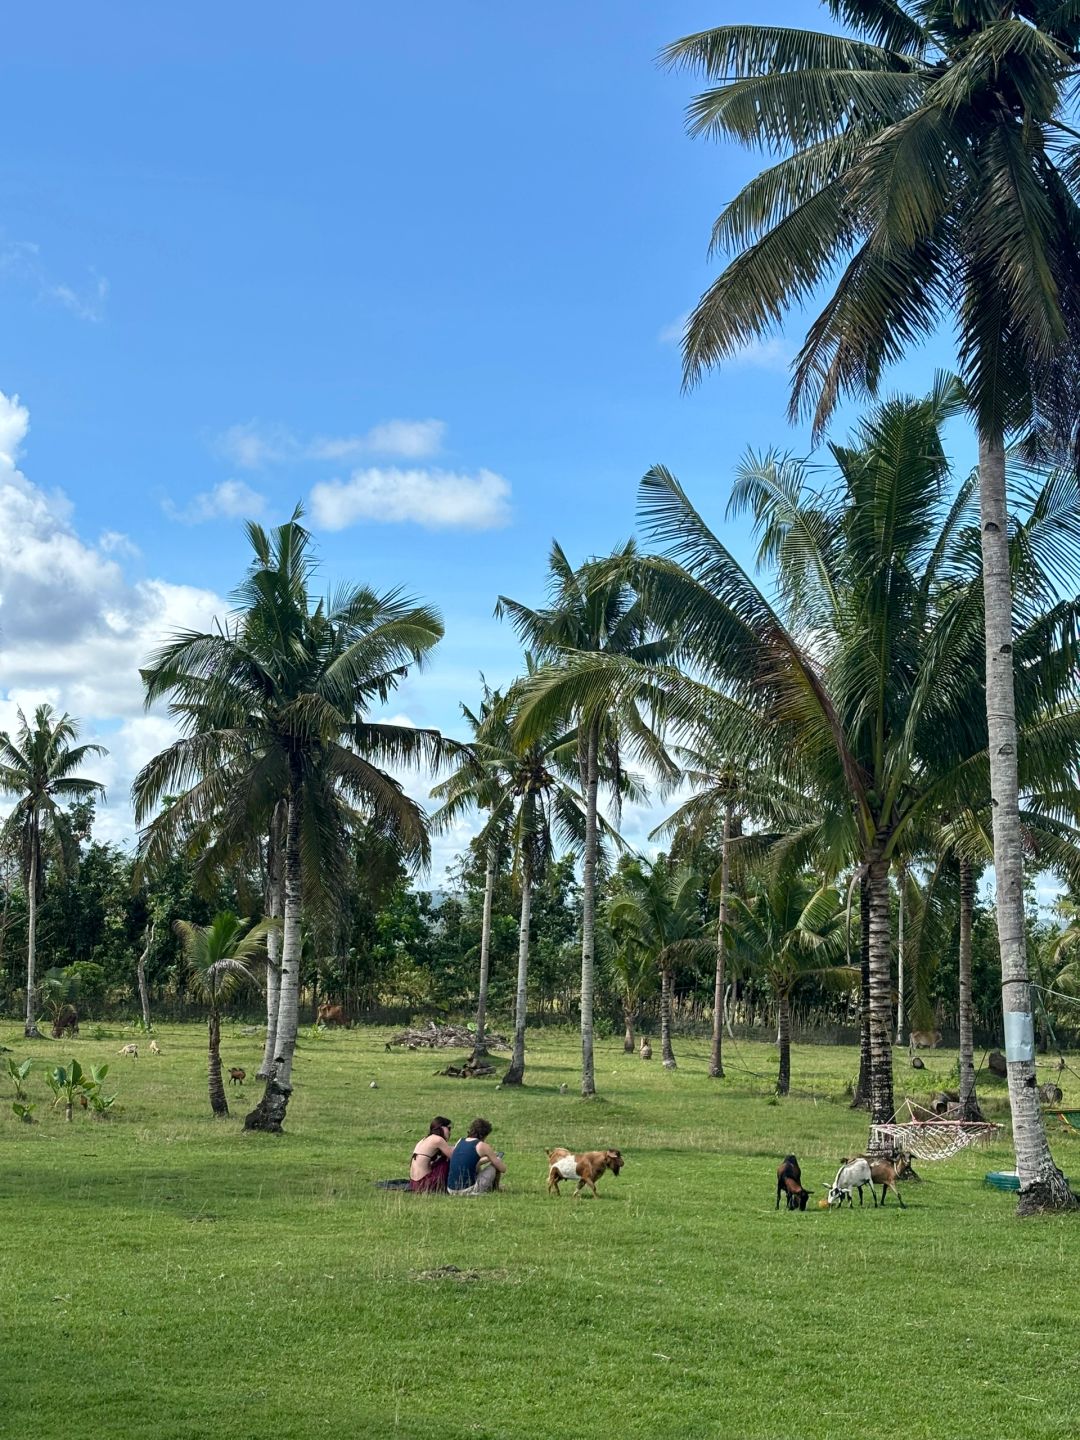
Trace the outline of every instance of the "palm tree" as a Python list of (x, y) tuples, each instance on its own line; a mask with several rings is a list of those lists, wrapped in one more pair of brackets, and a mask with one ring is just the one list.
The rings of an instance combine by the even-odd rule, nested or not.
[(208, 1005), (208, 1080), (210, 1107), (215, 1116), (228, 1116), (229, 1112), (222, 1078), (220, 1054), (220, 1012), (243, 987), (257, 983), (251, 965), (264, 958), (269, 924), (264, 922), (245, 932), (249, 922), (229, 912), (220, 912), (206, 927), (177, 919), (173, 927), (179, 939), (188, 968), (188, 983), (194, 995)]
[[(1080, 219), (1076, 117), (1080, 52), (1076, 6), (1053, 0), (1004, 0), (980, 4), (943, 0), (825, 0), (829, 14), (853, 27), (859, 38), (751, 25), (726, 26), (689, 36), (668, 47), (667, 62), (700, 70), (715, 84), (690, 105), (690, 130), (771, 149), (782, 155), (728, 203), (714, 226), (713, 243), (737, 253), (690, 316), (683, 345), (687, 383), (775, 326), (837, 273), (836, 286), (793, 363), (792, 414), (812, 409), (819, 433), (841, 395), (875, 393), (883, 368), (948, 318), (955, 326), (969, 412), (978, 430), (986, 676), (998, 924), (1014, 1141), (1021, 1184), (1020, 1212), (1073, 1206), (1073, 1199), (1050, 1154), (1038, 1106), (1024, 921), (1005, 438), (1028, 425), (1035, 441), (1072, 442), (1076, 425), (1070, 386), (1080, 318)], [(1061, 415), (1059, 434), (1044, 432)]]
[(712, 881), (712, 889), (718, 900), (712, 1043), (708, 1072), (711, 1078), (724, 1078), (722, 1048), (727, 958), (728, 913), (733, 849), (742, 836), (743, 821), (748, 817), (782, 828), (792, 825), (795, 816), (804, 824), (808, 817), (804, 797), (793, 795), (775, 776), (767, 776), (763, 783), (729, 763), (722, 746), (711, 736), (697, 746), (672, 746), (672, 754), (681, 768), (683, 782), (692, 786), (692, 794), (650, 835), (650, 839), (670, 837), (677, 852), (694, 856), (719, 832), (720, 862)]
[[(505, 778), (496, 761), (488, 765), (478, 764), (475, 754), (466, 747), (462, 752), (457, 769), (431, 792), (433, 797), (446, 799), (448, 803), (431, 817), (431, 830), (436, 833), (444, 832), (462, 812), (462, 800), (490, 814), (499, 809)], [(485, 1039), (490, 970), (490, 953), (494, 891), (507, 846), (505, 815), (503, 824), (488, 827), (484, 842), (485, 882), (481, 929), (480, 966), (474, 1057), (487, 1055)], [(461, 709), (475, 742), (482, 742), (496, 724), (503, 726), (503, 743), (510, 739), (506, 731), (507, 701), (484, 682), (479, 714), (462, 704)]]
[[(815, 481), (805, 465), (781, 456), (749, 457), (738, 477), (732, 505), (751, 511), (759, 534), (759, 560), (773, 570), (775, 604), (743, 570), (703, 520), (670, 472), (656, 467), (642, 482), (642, 512), (648, 532), (668, 548), (672, 558), (643, 557), (635, 576), (656, 622), (677, 625), (684, 670), (656, 666), (649, 672), (616, 657), (593, 657), (553, 684), (547, 703), (585, 702), (618, 689), (649, 694), (657, 712), (746, 771), (803, 794), (814, 816), (784, 840), (789, 857), (814, 855), (829, 877), (853, 863), (866, 886), (871, 1107), (875, 1124), (893, 1115), (890, 870), (910, 834), (943, 810), (984, 800), (990, 761), (975, 688), (983, 644), (978, 544), (968, 523), (971, 483), (951, 498), (940, 426), (963, 403), (957, 384), (942, 376), (930, 397), (887, 401), (863, 421), (851, 446), (832, 445), (836, 484)], [(1076, 705), (1068, 706), (1080, 609), (1074, 601), (1040, 605), (1061, 533), (1076, 530), (1076, 484), (1051, 476), (1033, 496), (1031, 516), (1011, 537), (1023, 623), (1016, 639), (1029, 780), (1043, 790), (1060, 790), (1080, 725)]]
[(0, 731), (0, 792), (20, 797), (0, 830), (0, 844), (17, 849), (20, 856), (28, 908), (26, 1007), (24, 1033), (27, 1038), (40, 1038), (36, 1025), (36, 937), (37, 915), (43, 877), (43, 841), (53, 840), (53, 856), (61, 870), (77, 863), (78, 846), (71, 829), (70, 818), (57, 802), (86, 800), (104, 796), (103, 785), (75, 774), (89, 756), (105, 756), (108, 752), (98, 744), (75, 745), (79, 730), (78, 723), (67, 713), (58, 715), (48, 703), (37, 706), (32, 723), (28, 722), (21, 708), (17, 712), (19, 724), (15, 735)]
[(289, 1100), (298, 1018), (303, 903), (331, 902), (344, 888), (348, 835), (366, 819), (390, 836), (414, 865), (426, 863), (429, 849), (424, 812), (382, 767), (440, 763), (444, 743), (437, 732), (373, 720), (369, 708), (385, 703), (411, 665), (419, 666), (444, 633), (437, 613), (396, 591), (381, 596), (366, 586), (343, 588), (326, 600), (313, 601), (309, 590), (314, 568), (299, 511), (269, 534), (253, 523), (246, 530), (255, 556), (237, 596), (238, 610), (213, 633), (180, 633), (153, 656), (143, 674), (147, 706), (165, 697), (184, 734), (143, 768), (133, 786), (137, 821), (145, 823), (165, 795), (180, 794), (144, 831), (141, 864), (152, 867), (181, 844), (198, 848), (200, 868), (209, 868), (256, 835), (266, 835), (279, 802), (286, 803), (283, 853), (284, 897), (275, 1065), (262, 1100), (245, 1122), (247, 1128), (280, 1131)]
[[(641, 1001), (655, 989), (657, 975), (654, 957), (642, 943), (640, 932), (635, 923), (622, 923), (611, 915), (612, 904), (618, 902), (620, 895), (616, 879), (616, 888), (609, 897), (606, 916), (607, 942), (611, 966), (622, 994), (624, 1018), (624, 1053), (633, 1053), (636, 1047), (635, 1036), (635, 1025)], [(629, 861), (623, 863), (633, 869), (639, 862)]]
[(776, 1003), (778, 1015), (779, 1069), (776, 1090), (780, 1096), (790, 1093), (791, 996), (801, 981), (813, 977), (850, 977), (857, 972), (833, 962), (844, 950), (844, 925), (840, 897), (834, 889), (819, 886), (810, 876), (782, 871), (757, 878), (744, 896), (733, 897), (731, 904), (731, 929), (747, 968), (754, 968), (761, 974)]
[[(502, 595), (495, 613), (510, 616), (520, 638), (532, 652), (554, 669), (568, 656), (593, 653), (624, 655), (644, 664), (653, 663), (668, 653), (670, 646), (657, 636), (640, 601), (627, 581), (625, 568), (637, 554), (633, 542), (626, 543), (605, 562), (587, 562), (574, 571), (558, 542), (553, 542), (550, 557), (550, 607), (536, 611)], [(663, 749), (630, 697), (617, 709), (601, 704), (569, 717), (578, 725), (581, 789), (585, 799), (585, 839), (582, 866), (582, 977), (581, 984), (582, 1096), (588, 1098), (596, 1094), (593, 1049), (593, 1013), (595, 994), (595, 928), (597, 869), (600, 850), (598, 794), (605, 762), (616, 807), (624, 777), (620, 750), (629, 744), (665, 778), (674, 773)], [(530, 725), (550, 723), (551, 716), (529, 721), (527, 707), (522, 719), (523, 733), (531, 735)]]
[(674, 865), (662, 856), (650, 866), (643, 862), (629, 866), (621, 873), (619, 889), (613, 894), (608, 910), (611, 926), (632, 931), (638, 943), (661, 973), (661, 1045), (663, 1065), (669, 1069), (677, 1068), (672, 1042), (672, 1011), (674, 995), (674, 966), (680, 960), (699, 960), (710, 955), (710, 945), (704, 934), (701, 878), (688, 865)]
[[(432, 792), (445, 801), (435, 817), (441, 828), (474, 808), (486, 811), (488, 818), (476, 843), (490, 856), (492, 846), (506, 843), (513, 857), (513, 867), (520, 894), (519, 936), (514, 1039), (511, 1063), (501, 1082), (505, 1085), (522, 1084), (524, 1079), (528, 972), (533, 891), (551, 859), (555, 840), (579, 850), (584, 840), (584, 802), (567, 777), (577, 768), (578, 732), (554, 729), (526, 742), (510, 723), (518, 695), (513, 688), (506, 698), (494, 696), (469, 748), (471, 759)], [(531, 655), (525, 655), (528, 675), (536, 669)]]

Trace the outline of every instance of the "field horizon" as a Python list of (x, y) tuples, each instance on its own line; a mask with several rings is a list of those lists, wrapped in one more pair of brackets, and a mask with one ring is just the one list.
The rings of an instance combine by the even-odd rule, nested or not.
[[(867, 1427), (867, 1396), (881, 1397), (876, 1419), (909, 1437), (1060, 1436), (1071, 1429), (1078, 1367), (1062, 1332), (1078, 1280), (1075, 1216), (1016, 1221), (1013, 1198), (984, 1185), (986, 1171), (1013, 1167), (1007, 1124), (996, 1144), (936, 1165), (915, 1163), (923, 1181), (902, 1187), (908, 1209), (817, 1210), (840, 1157), (866, 1145), (866, 1114), (852, 1111), (845, 1091), (859, 1058), (853, 1047), (794, 1046), (791, 1097), (774, 1097), (775, 1047), (746, 1041), (726, 1050), (727, 1079), (709, 1080), (705, 1042), (680, 1040), (675, 1073), (623, 1053), (620, 1038), (597, 1045), (598, 1099), (577, 1096), (579, 1046), (569, 1033), (530, 1032), (525, 1088), (436, 1077), (458, 1051), (386, 1052), (389, 1027), (302, 1034), (285, 1136), (245, 1135), (240, 1125), (259, 1087), (230, 1088), (231, 1118), (212, 1120), (205, 1092), (205, 1030), (196, 1024), (160, 1027), (161, 1055), (117, 1056), (134, 1032), (114, 1024), (73, 1042), (25, 1042), (14, 1025), (0, 1026), (0, 1043), (37, 1061), (108, 1064), (120, 1112), (104, 1120), (52, 1110), (41, 1064), (27, 1081), (38, 1125), (20, 1125), (6, 1100), (0, 1122), (8, 1162), (0, 1188), (0, 1222), (8, 1256), (3, 1289), (6, 1369), (0, 1435), (134, 1437), (404, 1435), (553, 1437), (567, 1433), (567, 1406), (615, 1434), (832, 1439)], [(487, 1116), (510, 1169), (501, 1195), (465, 1202), (380, 1191), (375, 1181), (407, 1174), (409, 1152), (435, 1112), (452, 1116), (458, 1137), (475, 1113)], [(624, 1173), (600, 1180), (600, 1200), (547, 1197), (545, 1147), (621, 1147)], [(775, 1166), (788, 1151), (797, 1154), (813, 1198), (806, 1214), (775, 1212)], [(937, 1050), (917, 1076), (897, 1051), (897, 1094), (920, 1098), (949, 1081), (956, 1054)], [(261, 1041), (225, 1025), (221, 1059), (255, 1076)], [(1056, 1129), (1050, 1139), (1065, 1173), (1080, 1176), (1076, 1138)], [(1008, 1121), (1004, 1084), (979, 1076), (988, 1118)], [(1080, 1083), (1066, 1071), (1065, 1104), (1080, 1105)]]

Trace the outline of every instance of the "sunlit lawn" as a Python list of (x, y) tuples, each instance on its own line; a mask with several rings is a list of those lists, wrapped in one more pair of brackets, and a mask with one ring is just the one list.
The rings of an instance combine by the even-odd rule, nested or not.
[[(925, 1183), (904, 1188), (909, 1210), (774, 1212), (775, 1164), (793, 1149), (818, 1200), (840, 1157), (864, 1146), (866, 1118), (850, 1111), (842, 1091), (858, 1065), (854, 1050), (796, 1047), (792, 1097), (779, 1104), (770, 1095), (776, 1052), (761, 1044), (728, 1049), (729, 1078), (709, 1081), (704, 1042), (684, 1042), (676, 1074), (623, 1055), (618, 1041), (604, 1041), (597, 1059), (601, 1100), (583, 1103), (575, 1094), (576, 1041), (570, 1035), (530, 1035), (529, 1085), (520, 1092), (432, 1075), (455, 1054), (385, 1053), (386, 1031), (339, 1032), (302, 1042), (287, 1138), (243, 1135), (239, 1119), (257, 1091), (250, 1079), (229, 1122), (212, 1122), (206, 1105), (201, 1028), (164, 1027), (161, 1056), (122, 1061), (114, 1052), (132, 1035), (113, 1025), (104, 1039), (28, 1045), (11, 1025), (0, 1036), (19, 1055), (111, 1062), (124, 1108), (108, 1121), (53, 1112), (40, 1070), (29, 1080), (40, 1123), (27, 1127), (2, 1106), (0, 1435), (62, 1440), (358, 1436), (616, 1436), (845, 1437), (1062, 1437), (1076, 1432), (1080, 1393), (1075, 1323), (1080, 1266), (1080, 1219), (1016, 1222), (1011, 1198), (981, 1183), (987, 1169), (1012, 1167), (1007, 1144), (922, 1169)], [(412, 1146), (436, 1111), (452, 1115), (457, 1135), (476, 1112), (491, 1118), (510, 1167), (503, 1194), (478, 1202), (414, 1197), (377, 1190), (374, 1179), (404, 1174)], [(601, 1181), (599, 1202), (546, 1196), (544, 1147), (621, 1146), (627, 1168)], [(897, 1095), (947, 1082), (954, 1056), (937, 1051), (920, 1078), (897, 1052)], [(255, 1074), (260, 1044), (226, 1027), (222, 1059)], [(1054, 1129), (1056, 1151), (1067, 1172), (1080, 1180), (1080, 1142)], [(987, 1087), (991, 1109), (1003, 1113), (1003, 1090)], [(1073, 1080), (1065, 1101), (1080, 1106), (1080, 1082)], [(452, 1265), (468, 1277), (430, 1275)]]

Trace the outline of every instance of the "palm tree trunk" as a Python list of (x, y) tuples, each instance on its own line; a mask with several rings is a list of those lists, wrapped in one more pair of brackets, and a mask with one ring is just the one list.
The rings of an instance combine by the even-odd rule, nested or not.
[(789, 993), (781, 991), (778, 997), (779, 1007), (778, 1041), (779, 1047), (779, 1070), (776, 1091), (777, 1095), (788, 1095), (790, 1088), (791, 1010)]
[(959, 1007), (959, 1100), (962, 1120), (983, 1120), (977, 1096), (974, 1060), (972, 982), (972, 927), (974, 896), (974, 876), (970, 860), (962, 854), (959, 859), (960, 879), (960, 931), (958, 977)]
[(494, 841), (489, 849), (486, 865), (480, 955), (480, 974), (474, 1055), (479, 1058), (486, 1055), (485, 1030), (490, 968), (490, 952), (493, 900), (496, 871), (496, 846)]
[(726, 950), (727, 904), (730, 875), (730, 843), (732, 831), (732, 804), (729, 799), (725, 807), (722, 835), (720, 888), (717, 933), (717, 951), (715, 977), (712, 1046), (708, 1072), (711, 1078), (724, 1078), (725, 1073), (722, 1061), (722, 1036), (724, 1012)]
[(904, 1026), (905, 948), (905, 908), (906, 868), (901, 864), (899, 872), (898, 935), (898, 970), (896, 1040), (898, 1046), (903, 1045)]
[(220, 1055), (220, 1018), (216, 1006), (211, 1009), (208, 1026), (209, 1035), (208, 1046), (208, 1082), (210, 1106), (213, 1114), (218, 1117), (228, 1117), (229, 1111), (223, 1084)]
[(585, 1099), (595, 1095), (593, 1015), (595, 970), (595, 903), (598, 838), (597, 818), (599, 771), (599, 739), (600, 719), (598, 715), (589, 724), (586, 745), (585, 770), (585, 798), (586, 802), (585, 845), (583, 864), (582, 913), (581, 1023), (582, 1069), (581, 1093)]
[(285, 890), (276, 1054), (273, 1072), (267, 1080), (263, 1096), (256, 1108), (245, 1117), (245, 1128), (280, 1133), (292, 1091), (291, 1075), (298, 1025), (299, 983), (301, 956), (301, 922), (302, 888), (300, 846), (302, 778), (299, 762), (294, 760), (291, 767), (285, 850)]
[(889, 877), (889, 863), (876, 852), (870, 857), (868, 866), (869, 906), (869, 991), (870, 1067), (871, 1121), (874, 1125), (888, 1123), (894, 1116), (892, 1033), (891, 938)]
[(669, 1069), (677, 1068), (671, 1040), (671, 1023), (673, 978), (671, 970), (666, 967), (661, 970), (661, 1050), (663, 1066)]
[[(272, 1076), (276, 1057), (280, 995), (280, 965), (282, 941), (280, 930), (275, 926), (267, 934), (267, 967), (266, 982), (267, 1030), (263, 1058), (256, 1077), (266, 1081)], [(284, 907), (284, 878), (282, 862), (282, 806), (280, 801), (272, 817), (268, 842), (267, 915), (271, 920), (281, 920)]]
[(527, 978), (529, 953), (532, 885), (532, 872), (531, 859), (527, 854), (522, 863), (521, 902), (519, 929), (519, 947), (515, 1017), (515, 1030), (511, 1063), (502, 1080), (502, 1085), (519, 1085), (523, 1083), (525, 1060), (525, 1037), (527, 1006)]
[(979, 434), (980, 507), (986, 643), (986, 690), (998, 929), (1002, 979), (1002, 999), (1009, 1094), (1020, 1195), (1017, 1212), (1022, 1215), (1041, 1210), (1070, 1208), (1077, 1205), (1049, 1151), (1036, 1084), (1031, 993), (1026, 951), (1013, 663), (1013, 625), (1008, 532), (1004, 440), (998, 435)]
[(635, 1006), (630, 996), (626, 995), (623, 1000), (624, 1022), (624, 1053), (633, 1054), (636, 1047), (634, 1030), (635, 1014)]
[(36, 936), (40, 850), (37, 817), (36, 811), (31, 819), (30, 853), (28, 871), (28, 935), (27, 958), (26, 1009), (24, 1038), (41, 1038), (36, 1025), (36, 988), (35, 984), (36, 956)]
[(146, 980), (146, 964), (154, 942), (155, 924), (152, 920), (148, 928), (145, 945), (137, 963), (137, 980), (143, 1023), (144, 1032), (149, 1034), (151, 1029), (151, 1021), (148, 992)]
[(860, 878), (860, 991), (859, 1008), (860, 1030), (860, 1061), (859, 1074), (851, 1108), (866, 1109), (870, 1107), (871, 1085), (870, 1006), (870, 908), (868, 879), (865, 873)]

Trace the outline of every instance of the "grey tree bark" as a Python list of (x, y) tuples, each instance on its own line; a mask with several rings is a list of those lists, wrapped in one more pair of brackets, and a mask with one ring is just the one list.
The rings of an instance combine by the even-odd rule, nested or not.
[(154, 943), (155, 927), (155, 922), (151, 921), (147, 929), (145, 945), (137, 963), (137, 982), (140, 1000), (144, 1032), (149, 1034), (151, 1029), (151, 1021), (148, 991), (146, 980), (146, 965)]
[(661, 972), (661, 1049), (663, 1068), (672, 1069), (677, 1067), (672, 1045), (671, 1032), (671, 1022), (673, 979), (671, 970), (665, 965)]
[(860, 1062), (859, 1073), (851, 1108), (868, 1109), (870, 1105), (871, 1050), (870, 1043), (870, 909), (868, 876), (863, 873), (860, 879), (860, 986), (859, 1012), (860, 1032)]
[(983, 1120), (976, 1091), (976, 1076), (974, 1062), (972, 978), (972, 927), (975, 881), (971, 862), (962, 854), (959, 858), (960, 882), (960, 923), (958, 973), (959, 1017), (959, 1100), (963, 1120)]
[(732, 835), (732, 803), (729, 799), (725, 807), (721, 847), (721, 870), (717, 936), (717, 951), (715, 977), (712, 1045), (708, 1073), (711, 1078), (724, 1078), (725, 1074), (722, 1059), (722, 1037), (724, 1017), (726, 948), (727, 907), (730, 876), (730, 843)]
[(1002, 436), (979, 435), (980, 514), (984, 588), (986, 656), (986, 690), (997, 914), (1009, 1094), (1017, 1172), (1020, 1180), (1019, 1215), (1073, 1207), (1077, 1204), (1051, 1154), (1040, 1110), (1034, 1058), (1026, 1059), (1024, 1041), (1033, 1036), (1032, 1003), (1026, 949), (1013, 659), (1013, 628), (1004, 441)]
[(208, 1023), (208, 1079), (209, 1097), (212, 1113), (217, 1117), (228, 1117), (229, 1111), (223, 1083), (220, 1056), (220, 1016), (215, 1006), (211, 1011)]
[(474, 1054), (477, 1058), (486, 1055), (485, 1032), (490, 969), (490, 948), (494, 886), (496, 874), (496, 846), (493, 841), (488, 853), (485, 874), (485, 887), (483, 907), (480, 955), (480, 973)]
[(788, 991), (782, 991), (779, 996), (778, 1036), (779, 1054), (779, 1067), (776, 1094), (782, 1096), (788, 1095), (790, 1088), (791, 1009)]
[(286, 825), (284, 907), (276, 1054), (272, 1073), (267, 1080), (263, 1096), (256, 1108), (245, 1117), (245, 1128), (280, 1133), (292, 1091), (291, 1076), (297, 1035), (301, 944), (302, 881), (300, 848), (302, 777), (298, 760), (292, 768)]
[[(262, 1061), (256, 1079), (269, 1080), (273, 1074), (276, 1056), (280, 994), (280, 976), (282, 937), (280, 929), (275, 926), (267, 933), (267, 965), (266, 984), (267, 1030)], [(284, 908), (283, 830), (287, 819), (287, 805), (279, 801), (272, 817), (267, 848), (267, 882), (266, 911), (269, 919), (281, 921)]]
[(897, 961), (898, 985), (896, 1036), (896, 1042), (899, 1047), (904, 1044), (905, 1006), (905, 935), (906, 869), (902, 864), (899, 868), (898, 932)]
[(586, 744), (585, 769), (586, 828), (583, 864), (582, 917), (581, 1024), (582, 1066), (581, 1094), (585, 1099), (595, 1095), (593, 1012), (595, 976), (595, 906), (598, 835), (597, 813), (599, 773), (599, 716), (589, 722)]
[(28, 927), (26, 1005), (24, 1038), (41, 1038), (36, 1023), (36, 938), (40, 857), (40, 840), (36, 810), (31, 818), (30, 855), (28, 869)]
[(872, 1124), (887, 1123), (893, 1118), (895, 1107), (893, 1088), (891, 952), (889, 863), (875, 851), (868, 862), (869, 916), (869, 1013), (871, 1120)]
[(515, 1018), (515, 1030), (511, 1063), (502, 1080), (503, 1085), (523, 1084), (525, 1061), (525, 1038), (527, 1007), (527, 981), (530, 935), (532, 884), (532, 866), (531, 857), (527, 852), (522, 862), (521, 905), (519, 927), (519, 945)]
[(624, 1024), (624, 1053), (633, 1053), (636, 1047), (635, 1042), (634, 1024), (635, 1020), (635, 1005), (627, 995), (623, 1000)]

